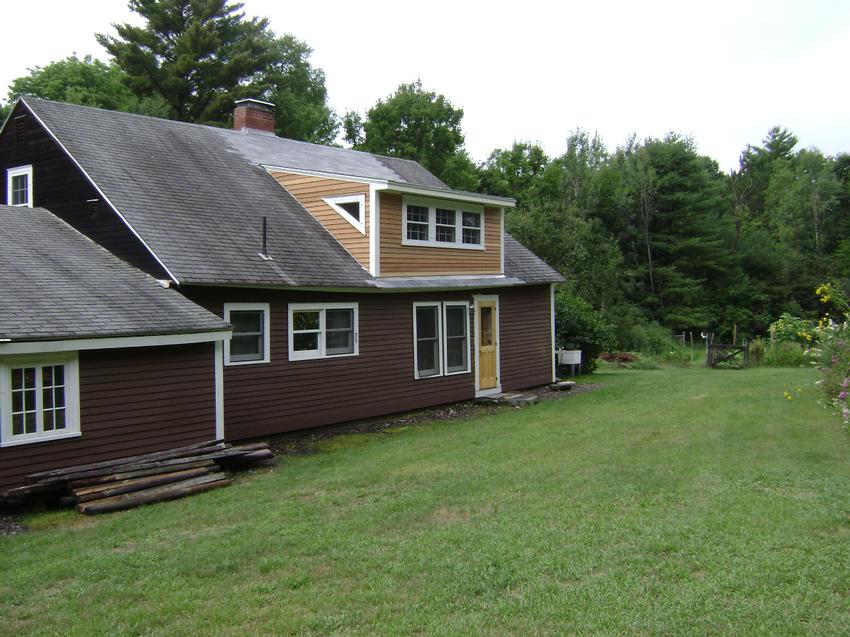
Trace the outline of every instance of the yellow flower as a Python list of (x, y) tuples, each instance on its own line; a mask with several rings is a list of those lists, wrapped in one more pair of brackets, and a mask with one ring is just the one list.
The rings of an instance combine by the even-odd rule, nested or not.
[(787, 390), (783, 392), (784, 398), (789, 401), (793, 399), (793, 397), (791, 393), (790, 394)]

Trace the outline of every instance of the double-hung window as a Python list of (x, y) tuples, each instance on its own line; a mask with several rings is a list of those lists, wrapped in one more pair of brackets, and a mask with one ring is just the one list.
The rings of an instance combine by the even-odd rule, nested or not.
[(75, 356), (39, 358), (0, 363), (0, 447), (78, 436), (79, 430), (78, 362)]
[(14, 168), (7, 169), (7, 203), (12, 206), (33, 207), (33, 169), (32, 165), (28, 165)]
[(470, 372), (469, 317), (467, 302), (462, 301), (413, 303), (414, 355), (414, 373), (416, 379)]
[(225, 342), (225, 365), (238, 365), (260, 363), (266, 363), (270, 361), (270, 345), (269, 341), (270, 321), (270, 307), (268, 303), (226, 303), (224, 307), (224, 320), (232, 324), (233, 328), (231, 340)]
[(289, 357), (290, 361), (331, 357), (352, 356), (359, 354), (358, 324), (358, 303), (291, 303), (289, 307)]
[(455, 248), (484, 249), (484, 208), (479, 205), (427, 199), (416, 197), (405, 197), (403, 203), (402, 245)]

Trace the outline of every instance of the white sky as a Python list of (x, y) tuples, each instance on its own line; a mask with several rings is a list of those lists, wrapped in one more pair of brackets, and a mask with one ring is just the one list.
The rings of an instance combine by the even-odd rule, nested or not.
[[(539, 141), (551, 155), (564, 152), (567, 133), (579, 127), (600, 133), (611, 150), (635, 131), (639, 137), (660, 136), (671, 130), (693, 136), (702, 152), (716, 159), (724, 171), (735, 166), (746, 143), (758, 144), (771, 125), (779, 124), (795, 132), (804, 146), (816, 146), (828, 154), (850, 150), (850, 83), (846, 74), (850, 52), (850, 3), (836, 1), (677, 1), (579, 2), (426, 0), (420, 3), (324, 0), (320, 3), (245, 0), (248, 15), (267, 15), (275, 32), (293, 34), (314, 48), (312, 63), (325, 70), (331, 106), (341, 114), (350, 108), (362, 112), (402, 83), (421, 78), (425, 87), (445, 95), (455, 106), (463, 107), (466, 145), (474, 160), (483, 161), (493, 148), (507, 147), (515, 140)], [(0, 95), (12, 80), (36, 65), (43, 65), (74, 53), (107, 59), (92, 34), (111, 30), (110, 23), (133, 20), (124, 0), (28, 0), (3, 6), (4, 32), (0, 41)]]

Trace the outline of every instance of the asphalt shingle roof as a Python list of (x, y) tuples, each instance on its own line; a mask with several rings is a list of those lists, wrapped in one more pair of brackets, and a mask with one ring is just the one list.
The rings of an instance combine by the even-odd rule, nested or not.
[(122, 261), (44, 209), (0, 205), (2, 224), (0, 231), (0, 339), (23, 340), (47, 340), (203, 332), (226, 329), (229, 325), (218, 317), (193, 303), (173, 289), (165, 289), (153, 278)]
[[(258, 285), (313, 287), (375, 287), (375, 280), (299, 203), (268, 174), (262, 164), (400, 182), (415, 186), (452, 190), (416, 162), (283, 139), (270, 134), (236, 131), (25, 97), (23, 101), (64, 146), (136, 232), (181, 284)], [(506, 275), (525, 281), (527, 273), (536, 282), (555, 281), (561, 277), (515, 241), (506, 241)], [(267, 216), (269, 261), (260, 259), (262, 218)]]

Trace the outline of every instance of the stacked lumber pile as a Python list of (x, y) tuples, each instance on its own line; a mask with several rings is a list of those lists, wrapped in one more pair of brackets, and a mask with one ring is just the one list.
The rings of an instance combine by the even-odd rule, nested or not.
[(123, 510), (150, 503), (174, 499), (230, 485), (230, 480), (222, 470), (248, 466), (272, 459), (272, 454), (267, 443), (261, 443), (235, 446), (216, 440), (153, 453), (35, 473), (25, 477), (28, 484), (0, 493), (0, 502), (18, 504), (33, 496), (62, 495), (61, 502), (67, 506), (75, 506), (81, 513), (92, 514)]

